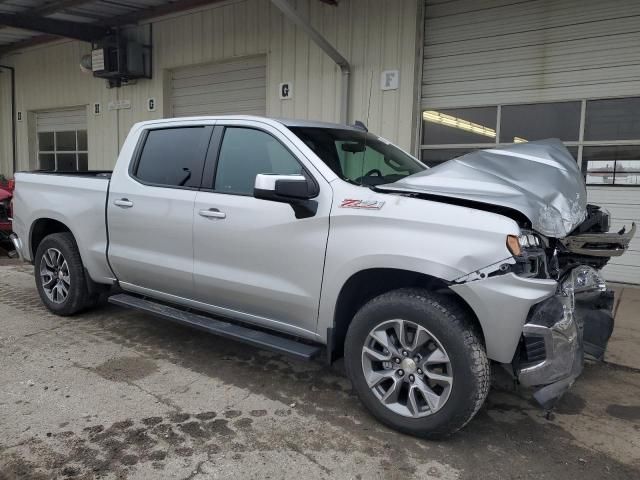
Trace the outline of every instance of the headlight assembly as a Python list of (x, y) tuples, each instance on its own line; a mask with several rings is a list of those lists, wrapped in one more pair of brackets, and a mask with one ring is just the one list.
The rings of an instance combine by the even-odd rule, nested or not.
[(511, 253), (515, 256), (520, 256), (524, 249), (534, 248), (538, 248), (542, 246), (542, 242), (538, 236), (532, 233), (522, 233), (518, 236), (512, 235), (507, 236), (507, 247)]
[(599, 294), (602, 292), (606, 291), (606, 283), (598, 271), (591, 267), (587, 266), (579, 266), (572, 270), (562, 283), (562, 289), (564, 293), (572, 292), (576, 295), (583, 295), (593, 293)]

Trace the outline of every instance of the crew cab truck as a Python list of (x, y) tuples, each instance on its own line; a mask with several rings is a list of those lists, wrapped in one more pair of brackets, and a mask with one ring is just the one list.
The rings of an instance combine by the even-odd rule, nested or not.
[(388, 141), (359, 128), (331, 124), (241, 116), (161, 119), (135, 125), (126, 139), (113, 172), (37, 172), (16, 174), (13, 245), (26, 262), (33, 262), (36, 285), (44, 305), (58, 315), (72, 315), (96, 305), (98, 297), (105, 292), (111, 302), (306, 360), (325, 350), (330, 362), (343, 355), (346, 370), (361, 401), (379, 420), (403, 432), (432, 438), (450, 434), (468, 423), (484, 402), (490, 387), (490, 361), (505, 365), (522, 385), (535, 387), (538, 400), (548, 408), (581, 374), (584, 352), (601, 357), (614, 324), (611, 315), (612, 296), (598, 272), (609, 257), (623, 253), (636, 229), (610, 232), (607, 212), (587, 203), (585, 187), (575, 161), (559, 141), (534, 142), (472, 153), (430, 169)]

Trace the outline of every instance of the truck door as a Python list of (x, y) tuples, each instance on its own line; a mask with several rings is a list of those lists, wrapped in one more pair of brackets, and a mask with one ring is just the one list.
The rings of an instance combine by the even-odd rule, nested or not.
[(200, 185), (206, 152), (213, 127), (196, 125), (165, 128), (157, 128), (144, 131), (138, 143), (129, 168), (115, 171), (111, 181), (107, 210), (107, 217), (109, 241), (108, 254), (110, 265), (124, 289), (152, 295), (156, 292), (184, 298), (193, 298), (193, 210), (196, 193)]
[(203, 187), (196, 197), (194, 212), (194, 277), (197, 300), (208, 305), (210, 311), (293, 333), (315, 332), (326, 244), (329, 230), (329, 217), (332, 193), (329, 184), (316, 172), (312, 174), (320, 186), (317, 213), (307, 218), (297, 218), (292, 205), (253, 198), (255, 176), (262, 173), (285, 174), (299, 174), (304, 170), (311, 173), (312, 165), (302, 166), (301, 155), (282, 133), (261, 123), (261, 128), (226, 121), (225, 126), (216, 126), (203, 178)]

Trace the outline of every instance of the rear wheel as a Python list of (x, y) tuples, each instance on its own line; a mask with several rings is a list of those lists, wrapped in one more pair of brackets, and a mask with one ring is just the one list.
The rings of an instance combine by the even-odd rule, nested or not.
[(419, 289), (400, 289), (376, 297), (361, 308), (353, 319), (348, 331), (345, 346), (345, 366), (356, 391), (365, 406), (382, 422), (405, 433), (431, 438), (446, 436), (462, 428), (477, 412), (487, 396), (490, 382), (490, 369), (481, 336), (472, 318), (450, 297)]
[(95, 304), (97, 299), (95, 295), (90, 294), (88, 286), (91, 280), (87, 278), (74, 237), (68, 232), (52, 234), (44, 238), (38, 246), (34, 260), (34, 271), (37, 288), (42, 301), (49, 310), (58, 315), (65, 316), (72, 315)]

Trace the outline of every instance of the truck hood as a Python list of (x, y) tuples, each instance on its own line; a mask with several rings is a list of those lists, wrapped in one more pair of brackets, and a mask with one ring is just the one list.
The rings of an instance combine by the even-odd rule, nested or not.
[(393, 183), (377, 186), (382, 191), (424, 194), (466, 200), (513, 209), (527, 217), (536, 231), (549, 237), (562, 238), (566, 236), (586, 218), (587, 195), (583, 178), (575, 160), (559, 140), (552, 139), (472, 152)]

